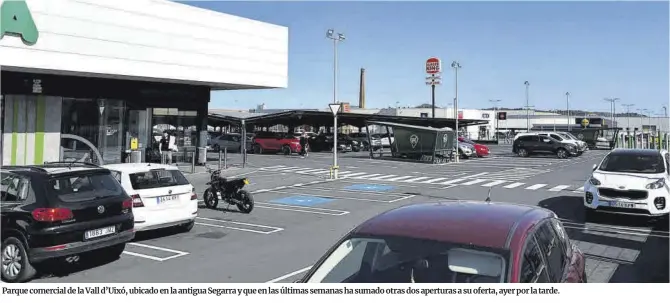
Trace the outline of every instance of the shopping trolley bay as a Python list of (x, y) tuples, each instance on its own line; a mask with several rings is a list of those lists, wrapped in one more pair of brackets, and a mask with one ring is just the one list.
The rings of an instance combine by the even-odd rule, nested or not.
[[(188, 232), (168, 228), (137, 233), (119, 259), (107, 261), (83, 258), (67, 268), (47, 263), (33, 282), (50, 283), (115, 282), (142, 283), (180, 282), (201, 283), (293, 282), (301, 278), (322, 255), (350, 230), (371, 217), (400, 206), (430, 202), (456, 203), (485, 200), (489, 195), (494, 203), (509, 203), (535, 205), (552, 210), (558, 215), (571, 239), (587, 256), (586, 269), (589, 282), (668, 282), (668, 227), (628, 216), (604, 216), (600, 221), (586, 221), (583, 212), (583, 187), (591, 172), (591, 166), (601, 160), (606, 151), (590, 151), (581, 157), (568, 159), (544, 158), (525, 158), (499, 153), (487, 158), (437, 165), (384, 161), (353, 157), (340, 159), (339, 180), (329, 180), (331, 155), (313, 153), (306, 158), (275, 155), (250, 155), (246, 168), (221, 171), (224, 177), (246, 177), (251, 182), (245, 189), (252, 193), (255, 203), (253, 212), (246, 214), (233, 207), (221, 205), (214, 209), (208, 208), (201, 201), (194, 228)], [(185, 174), (201, 200), (210, 176), (204, 173)]]

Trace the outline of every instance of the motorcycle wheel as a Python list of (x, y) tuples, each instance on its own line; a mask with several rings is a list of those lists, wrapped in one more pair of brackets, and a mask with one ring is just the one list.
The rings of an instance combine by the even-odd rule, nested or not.
[(212, 192), (211, 188), (209, 188), (205, 190), (203, 199), (207, 208), (214, 209), (218, 206), (218, 199), (217, 195)]
[(254, 200), (252, 194), (245, 190), (240, 190), (237, 195), (238, 195), (238, 202), (237, 206), (240, 212), (245, 213), (249, 213), (253, 210), (254, 206)]

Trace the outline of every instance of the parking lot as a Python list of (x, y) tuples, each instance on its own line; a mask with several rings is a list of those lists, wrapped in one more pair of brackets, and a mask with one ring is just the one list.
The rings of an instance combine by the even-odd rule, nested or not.
[[(248, 187), (254, 194), (256, 205), (252, 213), (244, 214), (220, 204), (217, 210), (201, 208), (194, 229), (188, 233), (179, 233), (169, 230), (139, 234), (134, 242), (129, 244), (120, 259), (107, 264), (98, 264), (93, 260), (82, 260), (76, 268), (52, 270), (34, 282), (189, 282), (193, 283), (244, 282), (292, 282), (298, 278), (336, 241), (356, 225), (381, 212), (407, 204), (434, 201), (463, 200), (484, 200), (490, 191), (492, 201), (538, 205), (555, 211), (563, 221), (571, 237), (587, 255), (588, 282), (668, 282), (668, 229), (644, 222), (620, 217), (604, 217), (598, 222), (583, 222), (581, 191), (593, 165), (604, 156), (605, 151), (589, 151), (580, 157), (568, 159), (558, 159), (554, 157), (518, 158), (509, 153), (509, 147), (495, 146), (489, 158), (464, 160), (459, 163), (435, 165), (368, 159), (366, 153), (345, 154), (339, 159), (340, 181), (327, 180), (332, 159), (331, 153), (313, 153), (308, 157), (273, 155), (249, 155), (246, 167), (224, 172), (229, 176), (247, 176), (253, 183)], [(201, 197), (209, 176), (205, 173), (187, 175)], [(231, 154), (229, 163), (235, 164), (239, 155)]]

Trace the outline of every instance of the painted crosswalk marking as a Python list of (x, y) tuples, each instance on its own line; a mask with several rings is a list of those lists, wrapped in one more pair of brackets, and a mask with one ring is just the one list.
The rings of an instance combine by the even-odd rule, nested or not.
[(525, 189), (529, 190), (535, 190), (539, 189), (548, 185), (549, 184), (537, 184), (530, 186)]
[(504, 188), (506, 188), (510, 189), (518, 187), (523, 185), (526, 183), (522, 183), (517, 182), (504, 186)]
[(477, 179), (470, 181), (469, 181), (461, 184), (464, 185), (472, 185), (480, 183), (487, 181), (486, 179)]
[[(338, 173), (342, 179), (359, 180), (371, 180), (387, 182), (397, 182), (409, 184), (422, 184), (436, 186), (470, 186), (493, 187), (501, 187), (506, 189), (537, 190), (543, 190), (556, 193), (566, 191), (577, 193), (583, 192), (583, 186), (575, 185), (556, 184), (552, 185), (546, 184), (529, 184), (517, 181), (523, 177), (546, 172), (541, 169), (517, 168), (497, 172), (465, 173), (459, 176), (453, 175), (447, 177), (421, 176), (419, 172), (417, 175), (399, 175), (351, 171), (342, 171)], [(291, 171), (300, 174), (316, 175), (330, 171), (322, 168), (308, 168), (280, 166), (261, 167), (260, 170), (270, 171), (285, 172)]]
[(373, 177), (383, 175), (381, 174), (364, 174), (366, 175), (361, 175), (353, 177), (353, 179), (367, 179)]
[(561, 191), (566, 189), (570, 187), (570, 185), (560, 185), (556, 186), (548, 190), (549, 191)]
[(420, 183), (424, 183), (429, 184), (444, 180), (446, 180), (449, 178), (435, 178), (433, 179), (427, 180), (419, 182)]
[(484, 184), (483, 184), (480, 186), (487, 187), (491, 187), (499, 185), (508, 182), (504, 180), (497, 180), (495, 181)]
[(419, 177), (415, 178), (406, 180), (401, 181), (403, 182), (414, 182), (427, 179), (430, 179), (430, 177)]

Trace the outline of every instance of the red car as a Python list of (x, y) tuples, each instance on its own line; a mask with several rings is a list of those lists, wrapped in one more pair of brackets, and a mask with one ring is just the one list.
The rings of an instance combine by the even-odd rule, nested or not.
[(543, 208), (526, 205), (502, 204), (487, 202), (447, 202), (404, 206), (378, 215), (358, 226), (342, 239), (297, 282), (304, 283), (543, 283), (585, 283), (585, 256), (569, 239), (561, 223), (553, 212)]
[(489, 155), (490, 154), (489, 149), (486, 145), (480, 144), (473, 141), (467, 138), (461, 137), (459, 137), (458, 139), (460, 143), (461, 142), (467, 143), (473, 145), (475, 148), (476, 155), (479, 157), (484, 157)]
[(254, 136), (252, 143), (252, 149), (255, 154), (261, 154), (267, 152), (281, 152), (286, 155), (293, 153), (298, 153), (301, 151), (300, 140), (295, 134), (266, 132), (259, 132)]

